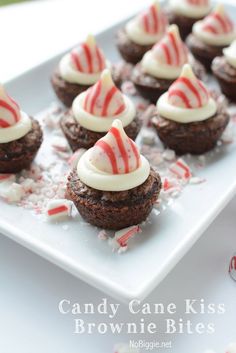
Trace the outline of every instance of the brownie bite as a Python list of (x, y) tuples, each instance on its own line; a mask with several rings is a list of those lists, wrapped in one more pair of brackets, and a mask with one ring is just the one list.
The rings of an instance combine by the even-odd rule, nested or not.
[(2, 86), (0, 88), (0, 112), (1, 116), (0, 121), (0, 173), (16, 173), (21, 171), (21, 170), (29, 168), (42, 142), (43, 135), (39, 123), (25, 113), (21, 111), (17, 103), (7, 95)]
[(99, 80), (101, 73), (106, 67), (110, 67), (110, 63), (106, 59), (101, 49), (97, 45), (93, 36), (89, 35), (87, 38), (86, 42), (82, 43), (76, 48), (75, 48), (69, 53), (64, 56), (61, 60), (58, 67), (56, 68), (51, 77), (51, 83), (58, 98), (66, 107), (71, 107), (73, 100), (81, 93), (93, 85)]
[(157, 131), (159, 137), (166, 147), (174, 150), (179, 155), (188, 153), (198, 155), (202, 154), (214, 148), (226, 127), (229, 122), (229, 116), (223, 104), (221, 105), (212, 98), (204, 84), (195, 77), (189, 65), (185, 65), (182, 73), (180, 77), (170, 88), (168, 92), (161, 96), (157, 104), (157, 115), (153, 120), (153, 125)]
[(123, 122), (124, 128), (127, 134), (131, 139), (135, 140), (141, 128), (141, 121), (131, 100), (127, 97), (115, 86), (110, 74), (109, 70), (105, 70), (102, 74), (101, 79), (92, 87), (87, 91), (78, 96), (73, 103), (72, 109), (66, 112), (62, 117), (60, 123), (62, 130), (70, 145), (72, 150), (74, 151), (80, 148), (90, 148), (102, 137), (108, 132), (115, 118), (119, 119)]
[(224, 49), (223, 51), (224, 55), (220, 57), (218, 57), (213, 60), (212, 67), (212, 71), (214, 75), (218, 81), (222, 91), (226, 97), (230, 100), (234, 102), (236, 102), (236, 88), (235, 90), (236, 84), (236, 41), (234, 41), (229, 48)]
[(144, 157), (140, 155), (136, 145), (125, 133), (119, 120), (115, 120), (110, 130), (107, 135), (97, 142), (94, 147), (87, 151), (81, 158), (76, 169), (72, 171), (68, 178), (67, 191), (68, 198), (72, 200), (83, 218), (92, 225), (102, 228), (116, 230), (139, 224), (147, 218), (158, 198), (161, 188), (161, 180), (159, 174), (150, 168), (149, 163)]
[(231, 43), (235, 38), (236, 34), (234, 25), (225, 10), (223, 5), (218, 5), (211, 14), (207, 16), (204, 20), (196, 22), (193, 27), (192, 33), (187, 37), (186, 41), (187, 45), (196, 59), (202, 63), (208, 71), (210, 71), (212, 62), (216, 56), (221, 56), (224, 48), (231, 44)]
[(194, 0), (196, 1), (188, 0), (170, 0), (169, 5), (167, 9), (167, 16), (170, 24), (174, 24), (178, 25), (182, 39), (185, 40), (188, 35), (192, 32), (192, 28), (194, 24), (198, 21), (203, 19), (210, 11), (210, 0)]
[(119, 30), (116, 36), (116, 41), (117, 47), (121, 55), (125, 61), (129, 63), (134, 64), (138, 63), (146, 52), (151, 49), (152, 46), (161, 39), (165, 32), (167, 24), (167, 19), (164, 13), (161, 9), (158, 1), (154, 1), (152, 5), (145, 11), (136, 17), (132, 19), (127, 23), (125, 27)]
[(170, 25), (166, 34), (159, 43), (158, 43), (148, 52), (145, 55), (141, 62), (134, 67), (131, 78), (139, 94), (144, 98), (155, 104), (160, 96), (167, 91), (173, 82), (174, 82), (181, 72), (182, 66), (186, 63), (190, 63), (192, 66), (196, 75), (201, 79), (205, 74), (205, 69), (201, 64), (194, 59), (181, 39), (177, 25)]

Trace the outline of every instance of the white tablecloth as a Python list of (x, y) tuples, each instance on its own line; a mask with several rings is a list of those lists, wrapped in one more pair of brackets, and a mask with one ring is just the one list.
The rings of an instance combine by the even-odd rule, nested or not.
[[(68, 298), (73, 302), (89, 303), (88, 302), (98, 303), (105, 295), (92, 288), (32, 253), (4, 237), (0, 235), (0, 353), (53, 353), (110, 353), (114, 343), (126, 341), (130, 338), (123, 335), (119, 337), (110, 335), (73, 335), (73, 316), (62, 316), (58, 311), (57, 304), (63, 298)], [(212, 317), (197, 315), (191, 316), (191, 320), (196, 323), (200, 321), (214, 321), (216, 325), (216, 335), (174, 335), (170, 338), (166, 335), (151, 338), (141, 334), (134, 339), (140, 339), (172, 341), (173, 346), (169, 351), (175, 353), (201, 353), (207, 348), (213, 348), (218, 352), (224, 352), (225, 345), (230, 341), (236, 340), (236, 283), (231, 280), (227, 273), (230, 257), (236, 249), (235, 222), (236, 198), (223, 212), (193, 248), (148, 299), (148, 302), (175, 302), (180, 309), (187, 298), (205, 299), (205, 303), (226, 303), (226, 314)], [(1, 42), (0, 77), (2, 82), (7, 80), (76, 43), (86, 35), (88, 31), (95, 32), (99, 31), (125, 16), (133, 13), (134, 6), (138, 9), (148, 1), (141, 0), (137, 2), (121, 0), (115, 2), (103, 0), (98, 1), (54, 0), (50, 1), (32, 2), (0, 9), (0, 24)], [(126, 307), (121, 305), (119, 321), (135, 321), (129, 314)], [(90, 318), (80, 315), (83, 319), (97, 322), (102, 321), (101, 315)], [(181, 311), (173, 317), (177, 320), (181, 317), (186, 318)], [(147, 319), (151, 321), (156, 319), (152, 316)], [(110, 303), (115, 301), (109, 298)], [(165, 319), (165, 314), (161, 319)]]

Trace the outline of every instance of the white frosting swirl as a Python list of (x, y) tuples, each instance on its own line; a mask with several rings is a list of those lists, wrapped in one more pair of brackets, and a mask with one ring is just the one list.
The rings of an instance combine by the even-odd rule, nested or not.
[(190, 3), (186, 0), (170, 0), (170, 6), (173, 11), (178, 14), (183, 15), (190, 18), (197, 19), (201, 18), (205, 16), (209, 13), (210, 9), (210, 2), (208, 1), (209, 2), (205, 5), (198, 4), (196, 5)]
[(217, 105), (214, 99), (210, 97), (209, 93), (203, 83), (197, 79), (192, 70), (190, 65), (186, 64), (183, 69), (180, 78), (174, 82), (166, 93), (160, 97), (157, 103), (157, 108), (158, 112), (162, 117), (181, 123), (188, 123), (202, 121), (214, 116), (217, 110)]
[(225, 55), (226, 60), (229, 64), (230, 65), (236, 69), (236, 39), (229, 47), (224, 49), (223, 51), (224, 57)]
[[(135, 43), (142, 45), (150, 45), (154, 44), (161, 39), (165, 32), (167, 24), (167, 19), (165, 15), (161, 10), (159, 2), (155, 1), (150, 7), (147, 11), (128, 22), (125, 28), (128, 38)], [(144, 22), (146, 25), (145, 27)]]
[(124, 130), (122, 124), (119, 120), (115, 120), (106, 136), (105, 136), (96, 143), (94, 147), (88, 150), (81, 158), (78, 163), (77, 170), (78, 175), (82, 182), (95, 189), (105, 191), (122, 191), (131, 189), (140, 185), (148, 178), (150, 171), (150, 166), (148, 161), (144, 157), (140, 155), (136, 145), (133, 141), (129, 139)]
[(32, 128), (32, 123), (30, 117), (25, 113), (21, 111), (21, 115), (20, 119), (16, 124), (6, 128), (0, 129), (0, 143), (6, 143), (17, 140), (21, 138), (27, 134)]
[(232, 41), (236, 38), (236, 32), (233, 24), (226, 12), (223, 5), (218, 5), (214, 11), (203, 20), (195, 23), (193, 27), (193, 32), (196, 36), (198, 38), (203, 42), (209, 45), (216, 46), (225, 46), (230, 45)]
[(187, 48), (181, 39), (177, 25), (171, 25), (168, 29), (166, 34), (159, 43), (158, 43), (149, 51), (145, 54), (141, 62), (141, 66), (144, 72), (154, 77), (162, 79), (176, 79), (180, 74), (182, 70), (183, 65), (191, 60), (190, 55)]

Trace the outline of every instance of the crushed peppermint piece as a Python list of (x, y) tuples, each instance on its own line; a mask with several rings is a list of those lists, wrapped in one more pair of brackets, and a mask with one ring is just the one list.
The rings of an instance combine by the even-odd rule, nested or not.
[(155, 143), (156, 137), (156, 133), (153, 131), (147, 130), (142, 133), (142, 143), (148, 145), (154, 145)]
[(51, 220), (51, 219), (56, 220), (64, 219), (71, 216), (72, 202), (66, 199), (56, 199), (49, 201), (47, 205), (46, 214), (48, 219)]
[(8, 181), (13, 182), (15, 182), (16, 178), (15, 174), (0, 174), (0, 183)]
[(52, 138), (52, 140), (51, 144), (53, 148), (57, 151), (61, 152), (65, 152), (69, 150), (69, 146), (67, 141), (64, 137), (58, 136), (56, 136)]
[(194, 185), (201, 184), (207, 181), (205, 180), (207, 179), (205, 179), (198, 177), (193, 177), (189, 180), (189, 184)]
[(98, 234), (98, 239), (101, 240), (107, 240), (108, 238), (108, 236), (105, 230), (101, 230)]
[(127, 247), (128, 241), (136, 234), (141, 232), (141, 230), (140, 226), (136, 225), (138, 226), (133, 226), (122, 229), (116, 232), (114, 238), (110, 238), (109, 240), (109, 244), (113, 247), (114, 250), (118, 250), (121, 247)]
[(175, 151), (168, 149), (166, 149), (163, 153), (163, 158), (168, 161), (174, 161), (176, 157)]
[(135, 96), (137, 93), (137, 91), (133, 83), (131, 82), (133, 81), (124, 81), (126, 82), (122, 83), (121, 89), (123, 93), (128, 95)]
[(169, 170), (179, 178), (182, 179), (188, 180), (191, 178), (192, 174), (190, 169), (186, 162), (181, 158), (180, 157), (177, 161), (170, 166)]
[(17, 203), (22, 199), (24, 195), (24, 191), (22, 186), (21, 185), (14, 182), (9, 181), (4, 183), (1, 183), (0, 186), (1, 184), (0, 191), (0, 197), (4, 199), (6, 202), (11, 203)]

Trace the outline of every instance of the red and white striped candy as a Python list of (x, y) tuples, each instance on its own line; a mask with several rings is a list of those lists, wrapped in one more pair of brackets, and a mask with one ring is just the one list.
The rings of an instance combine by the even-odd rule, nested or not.
[(209, 93), (207, 89), (203, 83), (199, 80), (195, 76), (190, 65), (186, 64), (183, 68), (182, 72), (179, 78), (173, 83), (169, 89), (168, 94), (168, 101), (171, 105), (182, 108), (189, 109), (195, 109), (200, 108), (208, 104), (209, 97)]
[(20, 109), (17, 103), (10, 97), (8, 95), (5, 91), (3, 87), (3, 86), (0, 85), (0, 128), (6, 128), (10, 127), (14, 125), (20, 120), (21, 116)]
[(114, 250), (118, 250), (118, 249), (122, 250), (122, 249), (126, 250), (128, 245), (129, 240), (135, 236), (136, 234), (141, 232), (141, 228), (137, 225), (134, 226), (128, 227), (120, 230), (116, 232), (114, 238), (109, 238), (109, 244)]
[(209, 6), (210, 2), (209, 0), (187, 0), (187, 3), (191, 4), (189, 5), (200, 6)]
[(182, 179), (188, 180), (190, 179), (192, 175), (191, 171), (189, 167), (183, 159), (179, 158), (177, 161), (170, 166), (169, 170), (179, 178)]
[(106, 60), (104, 55), (100, 48), (97, 46), (94, 38), (91, 34), (87, 38), (86, 42), (82, 43), (79, 47), (72, 50), (71, 53), (71, 58), (74, 68), (79, 71), (83, 73), (91, 74), (98, 73), (102, 71), (103, 71), (106, 66)]
[(55, 200), (50, 200), (47, 205), (46, 214), (49, 220), (50, 219), (57, 220), (66, 218), (71, 216), (72, 205), (71, 201), (70, 201), (66, 199), (53, 199)]
[(235, 253), (232, 258), (230, 262), (229, 269), (229, 273), (232, 278), (236, 281), (236, 253)]
[(90, 159), (91, 163), (99, 170), (111, 174), (125, 174), (130, 173), (137, 169), (140, 165), (140, 154), (138, 149), (136, 145), (126, 134), (123, 128), (122, 124), (120, 120), (116, 119), (113, 123), (112, 126), (106, 135), (96, 143), (91, 152)]
[(235, 343), (230, 343), (226, 349), (226, 353), (236, 353), (236, 343), (234, 342)]
[(179, 31), (177, 25), (170, 25), (165, 35), (152, 49), (154, 56), (157, 60), (159, 62), (163, 64), (174, 66), (178, 67), (183, 65), (188, 62), (188, 55), (189, 53), (187, 48), (180, 36)]
[(149, 34), (154, 35), (160, 33), (160, 35), (165, 33), (165, 32), (168, 22), (167, 18), (165, 14), (161, 9), (158, 1), (154, 1), (154, 3), (143, 13), (139, 16), (139, 20), (141, 24), (144, 31)]
[(112, 79), (110, 71), (107, 69), (102, 72), (101, 79), (97, 83), (86, 91), (84, 102), (84, 110), (93, 115), (98, 116), (105, 117), (110, 116), (108, 117), (113, 117), (122, 113), (125, 109), (125, 104), (124, 97), (120, 90), (116, 87)]
[(214, 35), (220, 35), (227, 34), (233, 32), (234, 28), (234, 25), (232, 21), (226, 12), (224, 6), (221, 4), (216, 7), (214, 11), (205, 18), (202, 22), (202, 27), (201, 29), (206, 32), (208, 32)]

